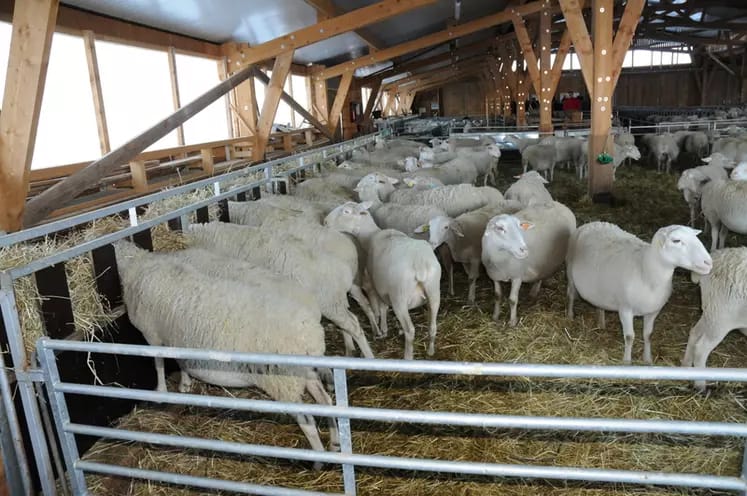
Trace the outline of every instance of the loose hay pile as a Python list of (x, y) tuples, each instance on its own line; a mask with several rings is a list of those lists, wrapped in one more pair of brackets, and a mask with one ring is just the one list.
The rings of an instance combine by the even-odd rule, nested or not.
[[(719, 384), (708, 398), (698, 395), (688, 383), (500, 378), (457, 378), (395, 374), (354, 373), (349, 378), (350, 403), (354, 406), (490, 413), (654, 419), (706, 420), (745, 423), (745, 388), (738, 384)], [(738, 476), (741, 469), (742, 441), (737, 439), (649, 435), (628, 435), (440, 427), (353, 421), (353, 446), (355, 453), (508, 463), (688, 472)], [(621, 364), (623, 341), (618, 319), (610, 313), (606, 330), (596, 329), (596, 310), (580, 303), (575, 321), (565, 318), (565, 275), (560, 273), (546, 283), (537, 301), (528, 300), (526, 287), (519, 301), (520, 325), (514, 329), (491, 321), (493, 300), (491, 284), (483, 278), (478, 285), (477, 308), (466, 304), (467, 281), (460, 269), (456, 276), (456, 297), (449, 297), (443, 292), (435, 359), (457, 361), (598, 364)], [(85, 458), (150, 469), (330, 492), (342, 492), (340, 470), (334, 466), (320, 472), (311, 471), (309, 464), (101, 441)], [(566, 495), (581, 496), (691, 494), (718, 494), (706, 491), (663, 488), (470, 477), (356, 468), (359, 495)], [(568, 173), (559, 173), (550, 188), (555, 197), (569, 205), (582, 223), (599, 219), (615, 222), (648, 240), (661, 225), (687, 222), (687, 207), (675, 187), (675, 180), (644, 169), (623, 167), (618, 172), (617, 191), (625, 206), (613, 208), (598, 206), (582, 199), (584, 188)], [(121, 428), (262, 444), (307, 448), (306, 440), (291, 417), (147, 404), (120, 421)], [(676, 273), (674, 294), (658, 319), (652, 341), (655, 365), (679, 366), (689, 332), (699, 315), (698, 292), (685, 273)], [(92, 476), (88, 478), (92, 495), (195, 495), (202, 491), (167, 485)], [(732, 333), (711, 356), (709, 365), (719, 367), (747, 367), (747, 348), (742, 334)], [(401, 358), (402, 340), (393, 321), (389, 338), (371, 342), (378, 358)], [(427, 313), (422, 309), (413, 312), (416, 325), (416, 358), (425, 359)], [(257, 398), (257, 391), (234, 390), (229, 392), (201, 385), (200, 392)], [(328, 354), (343, 354), (342, 340), (337, 333), (329, 333)], [(502, 191), (519, 166), (514, 161), (510, 167), (502, 166)], [(633, 360), (641, 364), (642, 346), (638, 330)], [(730, 246), (745, 240), (729, 239)]]

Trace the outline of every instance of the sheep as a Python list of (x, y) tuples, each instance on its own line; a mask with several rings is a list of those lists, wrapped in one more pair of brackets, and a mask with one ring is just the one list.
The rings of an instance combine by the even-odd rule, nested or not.
[(358, 149), (353, 151), (353, 159), (358, 162), (364, 163), (373, 166), (393, 168), (397, 168), (401, 169), (401, 160), (410, 157), (417, 157), (419, 154), (419, 148), (417, 149), (406, 147), (394, 147), (394, 148), (383, 150), (377, 150), (370, 152), (364, 149)]
[(409, 315), (409, 310), (421, 306), (427, 300), (429, 308), (429, 342), (427, 350), (428, 357), (435, 353), (435, 342), (437, 331), (437, 315), (440, 303), (440, 287), (441, 267), (429, 244), (425, 241), (413, 239), (398, 231), (391, 229), (380, 230), (368, 212), (370, 202), (357, 203), (349, 202), (342, 205), (329, 214), (325, 220), (325, 224), (335, 229), (355, 235), (367, 253), (367, 273), (372, 289), (374, 306), (379, 308), (380, 328), (383, 334), (387, 333), (387, 317), (389, 306), (391, 305), (405, 335), (404, 360), (413, 359), (413, 344), (415, 328)]
[(747, 230), (747, 181), (719, 180), (709, 182), (702, 186), (701, 206), (705, 219), (711, 230), (711, 252), (719, 248), (724, 248), (729, 231), (745, 234)]
[[(241, 267), (244, 281), (202, 274), (189, 264), (170, 257), (149, 253), (126, 242), (118, 242), (115, 249), (118, 269), (123, 288), (123, 297), (130, 321), (142, 332), (149, 345), (179, 347), (236, 352), (270, 353), (321, 356), (325, 354), (325, 343), (319, 308), (311, 294), (301, 289), (291, 281)], [(306, 390), (318, 404), (332, 405), (332, 401), (325, 390), (319, 375), (309, 368), (295, 367), (282, 367), (197, 360), (178, 360), (182, 371), (181, 390), (186, 390), (191, 382), (190, 376), (208, 383), (224, 387), (258, 387), (276, 401), (301, 402)], [(325, 451), (314, 418), (309, 415), (297, 415), (296, 420), (314, 450)], [(167, 391), (162, 357), (157, 360), (158, 390)], [(339, 439), (334, 421), (330, 419), (331, 450), (339, 450)]]
[[(634, 145), (620, 145), (614, 142), (613, 163), (612, 161), (613, 180), (616, 180), (616, 169), (627, 159), (639, 160), (641, 156), (639, 149)], [(583, 158), (581, 162), (582, 171), (579, 177), (585, 177), (587, 173), (588, 163), (588, 149), (584, 146)]]
[(547, 180), (547, 171), (550, 170), (550, 181), (552, 181), (554, 174), (554, 169), (556, 161), (556, 149), (554, 144), (534, 144), (526, 147), (521, 156), (522, 160), (523, 172), (527, 172), (528, 167), (542, 173)]
[(712, 152), (719, 152), (727, 158), (735, 163), (742, 161), (747, 160), (747, 142), (742, 139), (730, 137), (731, 138), (722, 138), (715, 141), (712, 148)]
[(737, 181), (743, 181), (747, 180), (747, 162), (740, 162), (731, 172), (729, 175), (730, 179)]
[(733, 168), (736, 164), (736, 162), (717, 151), (711, 154), (710, 156), (701, 158), (701, 161), (707, 164), (713, 165), (717, 165), (727, 169)]
[(497, 143), (493, 139), (487, 136), (482, 136), (478, 139), (464, 138), (458, 138), (452, 137), (447, 140), (448, 146), (449, 151), (455, 152), (460, 148), (466, 147), (470, 148), (473, 147), (494, 145)]
[(405, 176), (402, 180), (403, 187), (411, 188), (415, 190), (431, 189), (437, 187), (444, 186), (443, 182), (436, 178), (425, 176), (417, 176), (413, 177), (409, 176)]
[(292, 196), (312, 201), (332, 202), (343, 203), (346, 201), (350, 201), (353, 197), (351, 189), (340, 185), (329, 182), (321, 178), (312, 178), (299, 183), (295, 188)]
[(675, 267), (679, 267), (702, 274), (710, 273), (712, 259), (697, 236), (701, 232), (686, 226), (674, 225), (660, 228), (654, 235), (650, 244), (612, 224), (603, 222), (592, 222), (578, 228), (571, 239), (566, 260), (567, 288), (567, 315), (572, 320), (574, 316), (573, 301), (579, 296), (598, 308), (599, 326), (604, 329), (604, 311), (615, 311), (619, 314), (625, 342), (623, 362), (630, 365), (634, 335), (634, 316), (643, 316), (644, 361), (648, 364), (652, 363), (650, 340), (656, 318), (672, 293), (672, 279)]
[(727, 178), (727, 173), (725, 169), (719, 165), (707, 165), (700, 166), (683, 171), (677, 183), (677, 188), (683, 192), (684, 198), (690, 209), (690, 226), (694, 226), (700, 203), (701, 194), (703, 185), (709, 181), (721, 180)]
[[(522, 207), (518, 202), (510, 201), (505, 201), (495, 205), (488, 205), (453, 218), (443, 215), (434, 216), (427, 222), (415, 229), (415, 232), (428, 234), (430, 243), (434, 250), (444, 243), (448, 246), (451, 256), (454, 261), (462, 263), (469, 280), (468, 300), (470, 304), (474, 304), (475, 300), (476, 285), (480, 270), (482, 249), (481, 239), (489, 220), (499, 214), (518, 212)], [(453, 284), (453, 266), (448, 266), (449, 295), (454, 295)]]
[[(540, 144), (555, 146), (555, 165), (565, 163), (571, 165), (578, 170), (584, 155), (585, 142), (579, 139), (571, 137), (561, 137), (551, 136), (540, 141)], [(554, 167), (551, 170), (551, 177)]]
[(648, 145), (650, 153), (657, 165), (657, 171), (670, 173), (671, 163), (675, 161), (679, 155), (679, 149), (675, 137), (671, 134), (663, 134), (661, 135), (644, 135), (643, 140)]
[(511, 286), (509, 298), (510, 310), (509, 325), (513, 327), (518, 324), (517, 309), (519, 292), (522, 282), (534, 282), (530, 295), (535, 298), (540, 291), (542, 281), (557, 272), (565, 261), (569, 240), (576, 228), (576, 219), (572, 212), (564, 205), (555, 201), (551, 204), (537, 205), (523, 209), (513, 215), (523, 230), (524, 252), (517, 252), (512, 234), (513, 228), (506, 226), (510, 221), (501, 215), (489, 221), (482, 239), (482, 261), (488, 275), (494, 283), (495, 299), (493, 320), (498, 322), (502, 298), (501, 281), (511, 281)]
[(685, 151), (697, 155), (698, 158), (702, 158), (708, 154), (709, 146), (709, 139), (706, 133), (699, 131), (695, 131), (693, 132), (689, 132), (685, 138), (683, 143)]
[(324, 317), (331, 321), (354, 340), (365, 357), (372, 358), (373, 354), (357, 319), (348, 309), (347, 294), (354, 284), (355, 273), (337, 258), (321, 251), (311, 251), (308, 240), (292, 234), (284, 233), (276, 235), (269, 229), (222, 223), (210, 223), (198, 225), (191, 225), (186, 234), (189, 243), (193, 246), (207, 249), (252, 263), (264, 266), (296, 281), (303, 287), (313, 292), (317, 298)]
[(470, 160), (475, 166), (479, 176), (483, 176), (483, 186), (487, 186), (489, 177), (495, 186), (496, 182), (496, 178), (498, 162), (501, 156), (500, 148), (495, 143), (486, 147), (465, 148), (457, 148), (456, 152), (457, 156)]
[[(468, 184), (473, 184), (477, 181), (478, 171), (474, 164), (470, 160), (460, 157), (454, 159), (436, 166), (432, 163), (428, 162), (421, 162), (422, 168), (413, 171), (409, 173), (410, 177), (424, 176), (436, 178), (445, 185)], [(406, 170), (411, 170), (413, 158), (409, 158), (405, 160), (407, 164)]]
[(424, 147), (420, 151), (419, 156), (419, 160), (432, 163), (435, 165), (441, 164), (457, 158), (457, 152), (447, 151), (449, 150), (443, 151), (437, 149)]
[[(693, 275), (693, 282), (699, 283), (700, 287), (702, 315), (690, 332), (687, 347), (682, 362), (682, 366), (704, 368), (711, 351), (734, 329), (739, 329), (743, 333), (747, 332), (747, 248), (742, 247), (715, 251), (712, 255), (713, 268), (710, 274), (702, 276)], [(705, 393), (705, 381), (695, 381), (695, 387)]]
[(527, 147), (531, 145), (538, 144), (541, 140), (538, 138), (520, 138), (514, 135), (508, 135), (505, 139), (506, 142), (512, 145), (522, 154)]
[(497, 203), (503, 200), (503, 195), (493, 187), (477, 187), (467, 184), (445, 186), (423, 190), (402, 189), (392, 192), (389, 196), (389, 202), (410, 205), (427, 205), (436, 206), (444, 210), (448, 216), (455, 217), (470, 210), (474, 210), (483, 206)]
[(324, 217), (341, 202), (332, 200), (316, 201), (309, 200), (290, 195), (274, 195), (264, 194), (258, 202), (265, 202), (272, 206), (278, 207), (291, 210), (300, 210), (310, 216), (319, 216), (320, 225)]
[(620, 145), (635, 145), (635, 137), (631, 134), (626, 132), (622, 132), (614, 135), (614, 142)]
[(516, 177), (518, 180), (511, 185), (506, 191), (504, 195), (505, 199), (517, 201), (526, 207), (537, 204), (553, 202), (553, 198), (544, 185), (549, 182), (536, 171), (529, 171)]
[(272, 222), (290, 217), (298, 217), (303, 219), (308, 222), (321, 224), (326, 213), (313, 207), (305, 208), (288, 208), (276, 205), (264, 199), (254, 201), (240, 202), (229, 201), (228, 206), (229, 218), (235, 223), (249, 225), (260, 225), (264, 222)]

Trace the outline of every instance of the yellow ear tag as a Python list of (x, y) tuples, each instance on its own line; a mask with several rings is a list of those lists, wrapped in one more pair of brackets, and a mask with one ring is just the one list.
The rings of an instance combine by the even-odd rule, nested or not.
[(424, 226), (423, 224), (423, 228), (422, 231), (424, 232), (428, 232), (429, 230), (429, 224), (425, 224)]

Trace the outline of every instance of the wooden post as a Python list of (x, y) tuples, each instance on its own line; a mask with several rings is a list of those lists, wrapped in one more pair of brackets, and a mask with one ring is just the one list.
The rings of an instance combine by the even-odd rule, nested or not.
[(372, 118), (371, 115), (373, 111), (375, 103), (377, 100), (380, 88), (381, 88), (381, 79), (378, 79), (373, 82), (371, 89), (371, 92), (368, 100), (365, 105), (362, 121), (365, 124), (371, 121)]
[(553, 134), (552, 113), (552, 102), (553, 94), (552, 89), (551, 42), (551, 34), (552, 18), (550, 9), (549, 0), (545, 0), (545, 7), (540, 14), (539, 33), (539, 68), (540, 90), (537, 95), (539, 106), (539, 113), (540, 117), (539, 126), (539, 132), (542, 134)]
[(214, 173), (214, 159), (212, 149), (207, 148), (200, 151), (201, 155), (201, 166), (203, 170), (206, 174), (213, 175)]
[[(224, 98), (227, 123), (230, 138), (235, 138), (239, 136), (239, 127), (240, 125), (238, 121), (239, 117), (238, 112), (234, 117), (233, 108), (238, 108), (235, 99), (235, 91), (230, 91)], [(228, 76), (228, 70), (227, 59), (225, 56), (216, 62), (220, 81), (225, 80)]]
[(110, 151), (110, 144), (105, 110), (98, 66), (95, 44), (95, 36), (92, 31), (87, 30), (83, 32), (83, 36), (93, 100), (96, 117), (100, 148), (102, 156)]
[(0, 230), (15, 231), (21, 228), (28, 185), (28, 178), (32, 160), (38, 122), (47, 70), (49, 53), (58, 10), (58, 0), (35, 0), (15, 3), (8, 68), (0, 122)]
[[(181, 106), (180, 96), (175, 55), (175, 51), (173, 47), (169, 47), (167, 51), (170, 76), (173, 107), (174, 111), (178, 110)], [(182, 124), (176, 129), (177, 133), (178, 144), (181, 146), (185, 145), (184, 132)]]
[(313, 67), (309, 79), (311, 90), (309, 94), (311, 98), (312, 109), (314, 112), (317, 119), (324, 123), (328, 122), (329, 115), (327, 89), (327, 81), (324, 79), (315, 79), (313, 75), (324, 68)]
[(526, 98), (526, 88), (528, 85), (526, 80), (530, 76), (523, 70), (524, 61), (523, 57), (517, 57), (517, 68), (516, 75), (517, 79), (516, 92), (516, 123), (517, 127), (524, 127), (527, 125), (525, 104)]
[(334, 133), (340, 118), (340, 113), (342, 112), (344, 103), (350, 89), (353, 77), (353, 71), (348, 71), (341, 78), (333, 104), (330, 110), (328, 121), (328, 129)]
[(613, 14), (614, 0), (594, 0), (592, 6), (593, 40), (594, 53), (593, 60), (593, 90), (590, 94), (592, 99), (591, 106), (592, 113), (589, 146), (589, 181), (590, 195), (593, 199), (599, 195), (609, 194), (612, 190), (612, 165), (605, 165), (597, 163), (597, 156), (604, 152), (612, 155), (615, 151), (607, 146), (611, 124), (611, 113), (613, 87), (612, 82)]
[(262, 109), (257, 126), (256, 141), (253, 151), (253, 156), (254, 160), (263, 160), (273, 123), (283, 90), (284, 83), (290, 71), (294, 51), (289, 51), (278, 56), (275, 60), (269, 85), (266, 87), (265, 96)]
[(145, 167), (145, 162), (141, 160), (132, 160), (129, 164), (132, 180), (133, 189), (138, 192), (144, 192), (148, 190), (148, 182), (147, 175)]
[(256, 135), (256, 130), (258, 113), (256, 95), (255, 81), (253, 77), (236, 87), (235, 92), (236, 105), (234, 111), (244, 127), (239, 126), (239, 136), (243, 136)]

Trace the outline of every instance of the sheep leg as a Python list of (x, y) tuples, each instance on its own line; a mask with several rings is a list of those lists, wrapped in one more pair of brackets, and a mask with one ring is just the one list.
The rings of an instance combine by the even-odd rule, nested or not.
[(468, 301), (470, 304), (474, 304), (475, 302), (477, 279), (478, 279), (480, 270), (481, 260), (477, 258), (470, 259), (469, 265), (464, 263), (464, 267), (467, 274), (469, 280)]
[(711, 252), (713, 252), (717, 249), (718, 245), (720, 225), (720, 222), (715, 219), (710, 222), (711, 226)]
[[(700, 337), (695, 344), (693, 352), (693, 363), (695, 368), (702, 368), (706, 366), (707, 360), (710, 354), (715, 348), (726, 336), (731, 330), (731, 326), (718, 326), (710, 325), (703, 329)], [(706, 388), (705, 381), (696, 381), (694, 385), (699, 391), (704, 392)]]
[(179, 391), (183, 393), (187, 393), (191, 391), (192, 385), (192, 380), (187, 371), (182, 368), (181, 373), (179, 387)]
[(634, 340), (634, 328), (633, 321), (634, 317), (631, 309), (621, 309), (619, 312), (619, 316), (622, 327), (624, 338), (624, 351), (623, 364), (629, 365), (632, 360), (632, 348)]
[(532, 299), (536, 299), (538, 296), (541, 289), (542, 284), (542, 280), (537, 280), (532, 286), (530, 290), (529, 295)]
[(550, 181), (552, 182), (554, 179), (554, 172), (555, 164), (552, 164), (550, 168)]
[(414, 336), (415, 330), (414, 325), (410, 317), (405, 298), (400, 298), (392, 302), (392, 307), (401, 327), (404, 332), (405, 340), (404, 360), (411, 360), (414, 358), (413, 354)]
[(689, 204), (689, 208), (690, 206), (690, 226), (693, 227), (695, 226), (696, 214), (695, 209), (696, 211), (696, 206), (694, 202)]
[(687, 367), (692, 367), (694, 362), (693, 358), (696, 344), (702, 335), (708, 327), (703, 317), (701, 317), (696, 324), (691, 328), (685, 353), (680, 366)]
[(605, 329), (606, 327), (606, 317), (605, 310), (601, 308), (597, 308), (597, 315), (598, 325), (599, 329)]
[(574, 319), (574, 303), (577, 293), (569, 268), (567, 266), (566, 270), (567, 274), (567, 303), (566, 314), (569, 319)]
[(351, 288), (350, 293), (351, 297), (356, 301), (361, 308), (368, 319), (374, 334), (377, 335), (380, 333), (373, 310), (368, 298), (365, 295), (360, 287), (354, 284)]
[(157, 377), (157, 384), (156, 391), (163, 392), (168, 392), (165, 378), (164, 359), (161, 357), (156, 357), (154, 358)]
[(728, 237), (729, 231), (728, 227), (726, 225), (722, 224), (720, 228), (719, 235), (719, 249), (724, 249), (727, 237)]
[(436, 250), (438, 256), (443, 264), (445, 270), (448, 274), (448, 290), (450, 296), (454, 296), (453, 266), (453, 260), (448, 245), (444, 243), (439, 246)]
[[(333, 401), (325, 389), (321, 381), (318, 377), (306, 380), (306, 389), (312, 397), (318, 404), (325, 405), (333, 405)], [(337, 423), (335, 417), (329, 417), (327, 418), (330, 435), (330, 451), (340, 451), (340, 444), (339, 433)]]
[(365, 358), (374, 358), (373, 353), (356, 317), (349, 311), (349, 310), (345, 309), (339, 312), (336, 312), (332, 315), (324, 315), (343, 331), (346, 344), (346, 351), (347, 353), (348, 338), (352, 338), (355, 342)]
[(343, 330), (343, 338), (345, 350), (345, 356), (353, 357), (355, 348), (354, 342), (352, 338), (348, 333)]
[(649, 314), (643, 316), (643, 328), (644, 350), (644, 362), (649, 365), (653, 364), (650, 339), (653, 332), (655, 320), (659, 313), (659, 311)]
[(494, 289), (495, 299), (493, 315), (493, 320), (498, 323), (500, 316), (500, 312), (502, 296), (502, 291), (500, 281), (494, 281)]
[[(299, 414), (294, 416), (299, 426), (306, 437), (313, 450), (318, 451), (325, 451), (324, 446), (321, 440), (317, 426), (312, 415)], [(315, 462), (313, 466), (314, 470), (321, 470), (322, 466), (322, 462)]]
[(514, 328), (518, 323), (517, 310), (519, 291), (522, 283), (522, 279), (511, 279), (511, 287), (509, 296), (510, 312), (510, 318), (509, 325)]
[(437, 316), (440, 305), (440, 285), (438, 280), (431, 284), (425, 284), (424, 287), (428, 301), (429, 311), (429, 343), (427, 353), (429, 357), (434, 355), (435, 351), (435, 343), (437, 332)]
[(386, 337), (388, 333), (388, 325), (387, 320), (389, 309), (389, 305), (380, 301), (380, 326), (382, 337)]

